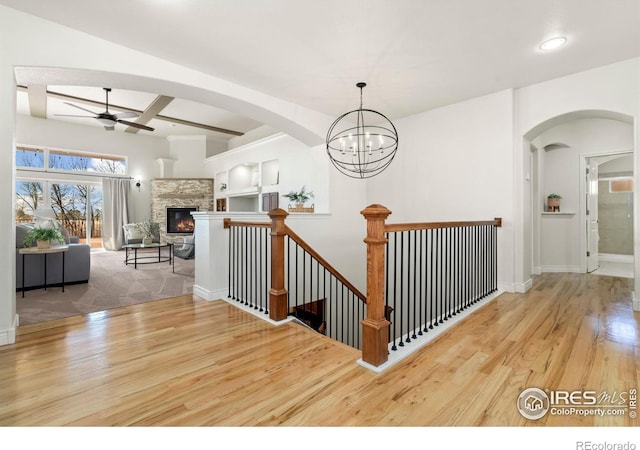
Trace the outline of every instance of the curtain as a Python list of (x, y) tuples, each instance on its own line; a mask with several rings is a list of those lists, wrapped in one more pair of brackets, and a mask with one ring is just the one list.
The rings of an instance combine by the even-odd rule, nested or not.
[(104, 178), (102, 183), (103, 199), (103, 245), (106, 250), (120, 250), (124, 242), (124, 234), (123, 225), (129, 223), (128, 203), (130, 188), (130, 180), (126, 179)]

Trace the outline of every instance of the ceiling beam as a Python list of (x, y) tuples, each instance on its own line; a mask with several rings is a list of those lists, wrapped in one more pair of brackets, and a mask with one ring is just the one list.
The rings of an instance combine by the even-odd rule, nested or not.
[[(159, 95), (154, 100), (145, 110), (135, 121), (136, 123), (146, 125), (151, 119), (156, 118), (157, 114), (165, 108), (174, 98), (174, 97)], [(141, 130), (135, 127), (128, 127), (123, 131), (130, 133), (136, 133)]]
[(157, 119), (188, 126), (204, 129), (211, 131), (238, 136), (244, 135), (244, 133), (236, 131), (199, 123), (189, 121), (171, 117), (159, 115), (155, 117)]
[(28, 90), (28, 99), (30, 112), (31, 116), (46, 119), (47, 115), (47, 85), (29, 85)]
[[(237, 131), (194, 122), (162, 115), (156, 115), (154, 119), (162, 120), (183, 125), (236, 136), (241, 136), (245, 133)], [(104, 102), (96, 101), (88, 99), (51, 91), (47, 89), (46, 93), (49, 97), (67, 100), (71, 100), (80, 103), (91, 105), (104, 107), (105, 106)], [(133, 112), (141, 115), (145, 112), (136, 109), (115, 105), (110, 103), (109, 106), (117, 110)], [(18, 85), (16, 89), (29, 92), (27, 86), (22, 85)]]

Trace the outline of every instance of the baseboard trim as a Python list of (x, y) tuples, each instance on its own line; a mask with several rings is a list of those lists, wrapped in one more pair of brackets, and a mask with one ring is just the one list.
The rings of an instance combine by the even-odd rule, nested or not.
[(205, 300), (210, 301), (221, 300), (227, 297), (228, 289), (209, 290), (195, 284), (193, 286), (193, 294)]
[(634, 263), (634, 255), (610, 254), (599, 254), (599, 260), (607, 262), (630, 263), (630, 264)]
[(19, 318), (18, 314), (16, 314), (13, 321), (12, 327), (8, 329), (4, 330), (0, 330), (0, 346), (14, 344), (16, 340), (16, 330), (18, 326), (19, 322)]
[(583, 273), (579, 266), (541, 266), (541, 272), (546, 273)]
[(244, 305), (242, 302), (231, 299), (225, 296), (222, 300), (233, 306), (246, 312), (252, 315), (273, 325), (278, 326), (297, 320), (292, 316), (288, 316), (284, 319), (280, 321), (275, 321), (271, 319), (268, 314), (266, 314), (262, 311), (257, 310), (253, 307), (248, 305)]

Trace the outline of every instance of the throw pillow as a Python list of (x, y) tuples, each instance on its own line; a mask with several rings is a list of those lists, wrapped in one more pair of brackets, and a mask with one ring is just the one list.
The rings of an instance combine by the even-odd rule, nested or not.
[(125, 235), (125, 238), (128, 242), (128, 240), (139, 239), (141, 240), (145, 237), (143, 233), (140, 229), (137, 224), (127, 224), (123, 225), (123, 227)]

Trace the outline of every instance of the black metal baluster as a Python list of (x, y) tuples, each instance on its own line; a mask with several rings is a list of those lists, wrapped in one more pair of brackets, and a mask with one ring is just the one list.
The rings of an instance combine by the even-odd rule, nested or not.
[(418, 247), (419, 251), (419, 267), (417, 271), (417, 276), (419, 276), (419, 310), (417, 314), (419, 317), (418, 334), (420, 337), (423, 333), (424, 322), (421, 321), (425, 318), (423, 313), (424, 309), (424, 274), (423, 270), (424, 242), (423, 237), (424, 231), (423, 229), (418, 233), (419, 241)]
[(288, 302), (288, 306), (292, 305), (291, 304), (291, 278), (292, 280), (291, 271), (291, 247), (290, 242), (291, 244), (291, 238), (287, 234), (286, 239), (286, 244), (287, 269), (286, 271), (287, 275), (287, 279), (286, 284), (287, 282)]
[(398, 298), (400, 306), (400, 312), (399, 337), (399, 346), (403, 347), (404, 345), (403, 339), (404, 333), (403, 334), (405, 318), (403, 309), (404, 301), (404, 236), (404, 232), (399, 232), (400, 234), (400, 287), (400, 292)]
[(430, 273), (430, 322), (429, 329), (433, 329), (434, 325), (435, 311), (435, 283), (435, 278), (438, 274), (434, 274), (434, 253), (435, 255), (434, 239), (435, 229), (430, 229), (431, 256)]
[(412, 326), (413, 333), (411, 337), (413, 339), (417, 339), (416, 332), (416, 328), (419, 326), (416, 322), (418, 316), (417, 305), (417, 277), (419, 276), (419, 272), (417, 270), (417, 256), (418, 252), (417, 249), (416, 230), (413, 230), (413, 267), (411, 271), (413, 278), (413, 309), (412, 313), (413, 323), (413, 328)]
[(446, 249), (447, 249), (445, 258), (446, 262), (446, 274), (445, 278), (446, 300), (446, 318), (452, 318), (451, 309), (451, 291), (450, 287), (451, 277), (451, 255), (452, 257), (451, 248), (451, 228), (449, 227), (445, 229), (445, 233)]
[[(407, 239), (408, 242), (406, 250), (403, 244), (403, 254), (406, 254), (406, 287), (407, 295), (402, 295), (403, 303), (405, 303), (404, 299), (406, 298), (406, 323), (407, 329), (405, 341), (407, 343), (411, 342), (410, 334), (411, 318), (411, 284), (410, 280), (411, 272), (411, 244), (412, 240), (410, 231), (406, 231)], [(404, 257), (403, 260), (403, 267), (404, 265)]]
[(439, 278), (438, 294), (439, 300), (439, 309), (438, 320), (437, 324), (440, 324), (444, 322), (443, 317), (444, 319), (443, 288), (443, 273), (444, 269), (443, 260), (443, 245), (442, 228), (438, 228), (438, 234), (439, 250), (438, 254)]

